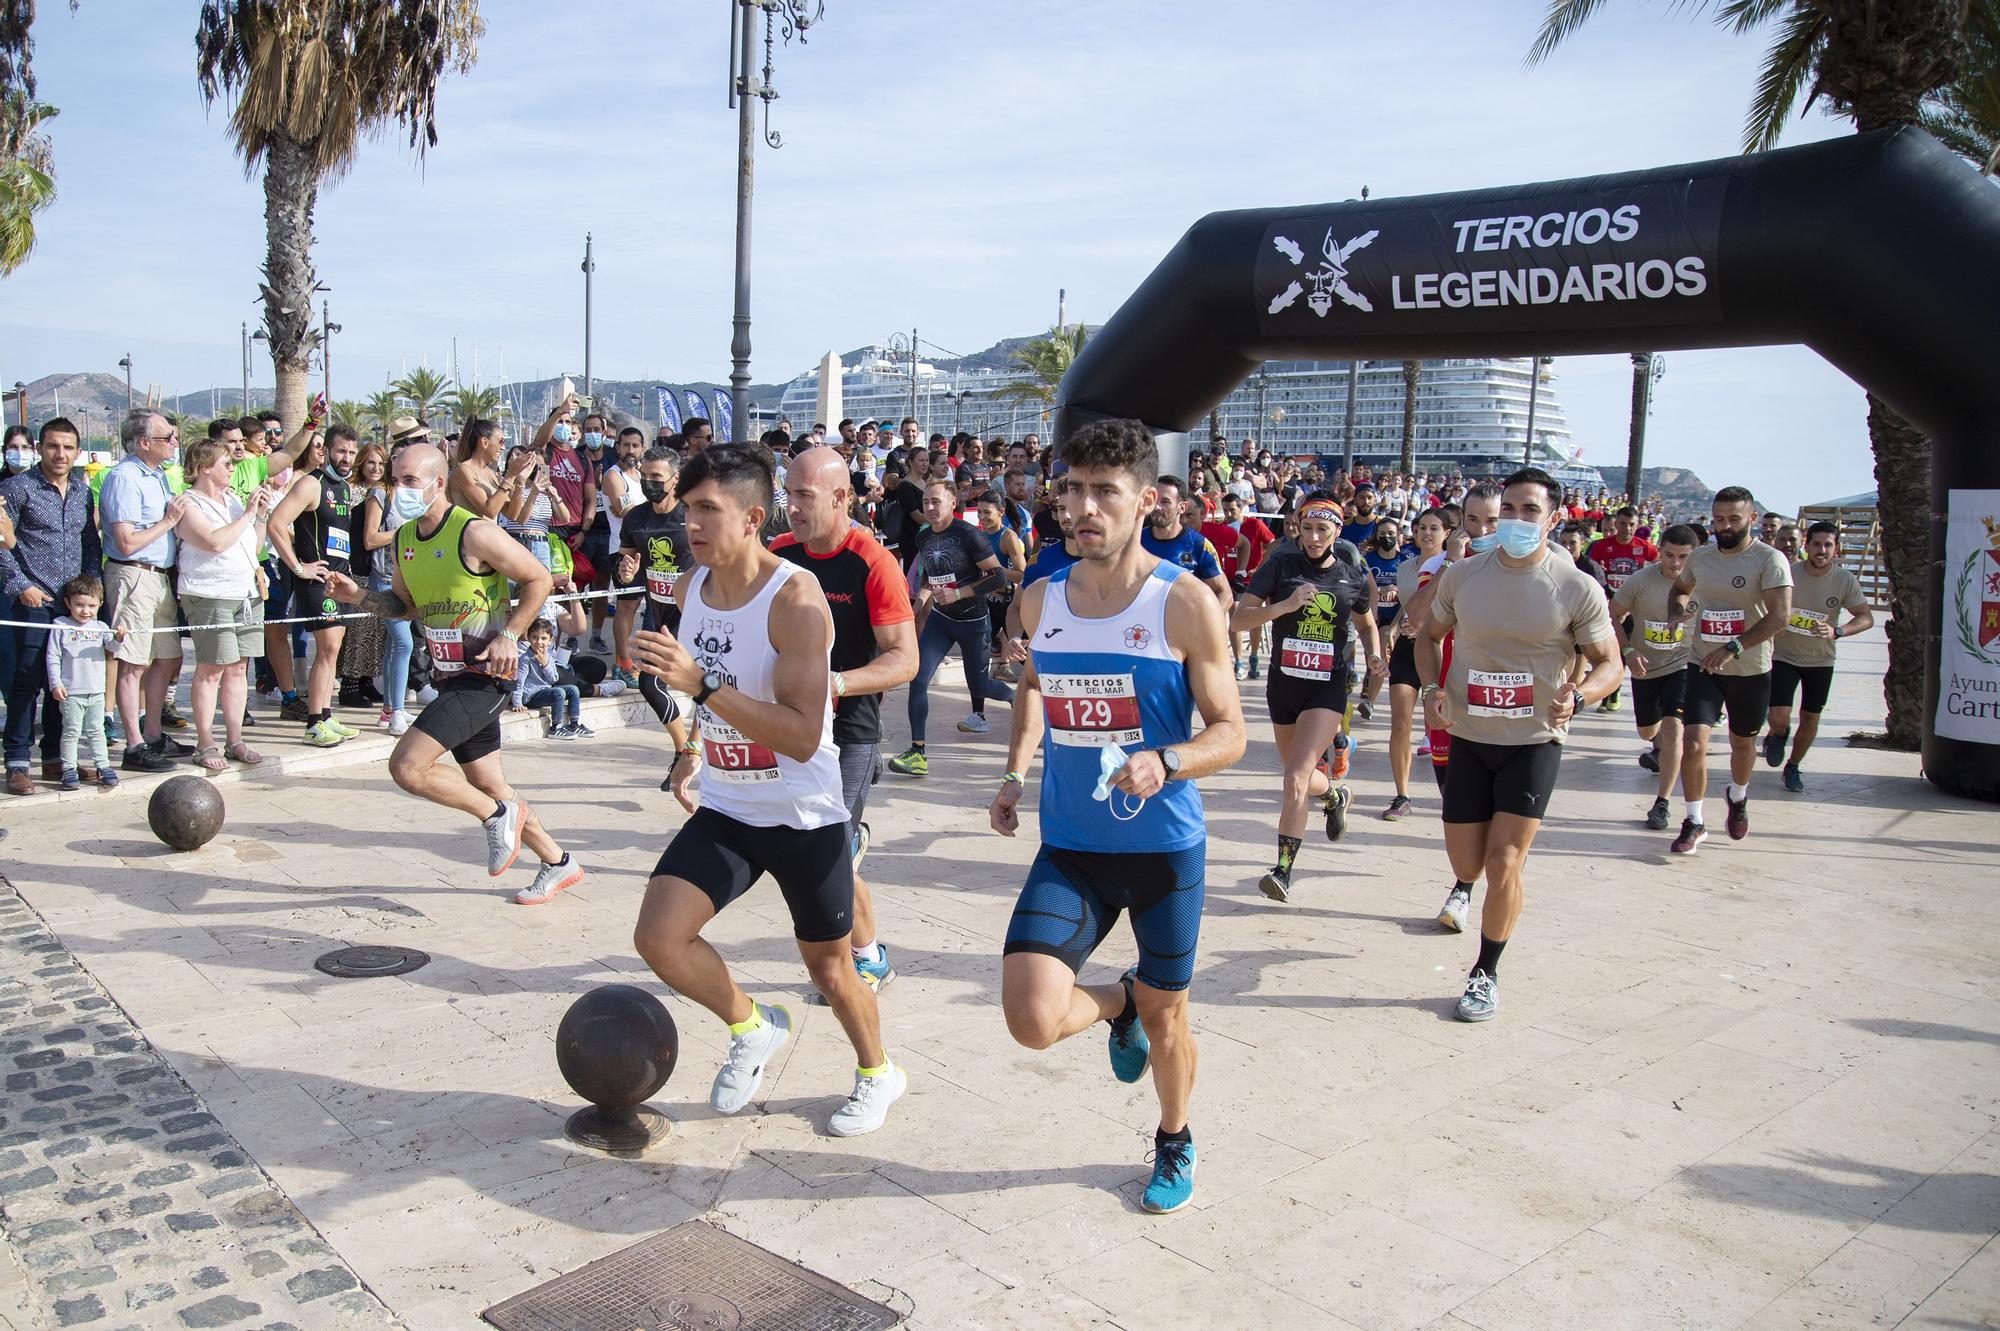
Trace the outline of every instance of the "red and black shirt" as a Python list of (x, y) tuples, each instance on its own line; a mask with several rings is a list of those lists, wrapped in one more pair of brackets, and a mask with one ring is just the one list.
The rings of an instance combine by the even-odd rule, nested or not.
[[(812, 572), (826, 596), (834, 630), (830, 664), (834, 671), (851, 671), (865, 666), (878, 655), (875, 628), (914, 619), (912, 606), (903, 571), (893, 556), (864, 530), (851, 527), (842, 543), (828, 555), (814, 554), (788, 532), (777, 537), (769, 547), (780, 557)], [(836, 744), (875, 744), (882, 738), (879, 717), (880, 694), (852, 694), (836, 699), (833, 729)]]

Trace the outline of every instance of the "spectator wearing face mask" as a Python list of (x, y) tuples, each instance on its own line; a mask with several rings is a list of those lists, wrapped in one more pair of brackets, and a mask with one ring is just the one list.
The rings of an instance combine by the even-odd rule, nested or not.
[[(593, 472), (575, 445), (582, 441), (574, 418), (579, 400), (571, 393), (538, 431), (532, 445), (544, 463), (551, 493), (560, 505), (561, 516), (554, 517), (549, 526), (550, 534), (575, 548), (585, 527), (594, 519), (596, 484)], [(591, 414), (584, 417), (582, 433), (603, 433), (603, 417)]]

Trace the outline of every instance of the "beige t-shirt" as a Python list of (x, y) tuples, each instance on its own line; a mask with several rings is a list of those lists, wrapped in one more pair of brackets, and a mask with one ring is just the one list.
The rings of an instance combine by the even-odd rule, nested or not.
[[(1765, 617), (1764, 592), (1792, 584), (1791, 566), (1780, 551), (1753, 537), (1735, 552), (1726, 552), (1711, 543), (1695, 550), (1684, 567), (1681, 582), (1694, 584), (1693, 595), (1700, 605), (1693, 621), (1697, 637), (1692, 649), (1697, 660), (1755, 629)], [(1773, 651), (1770, 641), (1744, 649), (1740, 657), (1727, 662), (1715, 673), (1730, 676), (1756, 676), (1770, 671)]]
[(1645, 663), (1648, 677), (1664, 676), (1688, 665), (1691, 653), (1688, 630), (1692, 621), (1685, 620), (1677, 624), (1668, 624), (1668, 603), (1673, 583), (1656, 564), (1648, 564), (1638, 572), (1628, 575), (1611, 600), (1613, 617), (1630, 616), (1633, 621), (1629, 639)]
[(1568, 679), (1577, 646), (1613, 638), (1606, 600), (1598, 583), (1551, 550), (1530, 566), (1511, 567), (1501, 562), (1500, 551), (1490, 551), (1453, 563), (1441, 574), (1431, 613), (1433, 621), (1455, 630), (1447, 689), (1450, 735), (1477, 743), (1517, 746), (1566, 738), (1547, 721), (1557, 688)]
[(1774, 658), (1799, 667), (1829, 667), (1835, 662), (1836, 642), (1815, 636), (1814, 629), (1822, 624), (1838, 627), (1842, 608), (1854, 614), (1868, 605), (1856, 575), (1835, 560), (1823, 574), (1816, 574), (1806, 561), (1792, 565), (1794, 589), (1791, 611), (1786, 628), (1774, 640)]

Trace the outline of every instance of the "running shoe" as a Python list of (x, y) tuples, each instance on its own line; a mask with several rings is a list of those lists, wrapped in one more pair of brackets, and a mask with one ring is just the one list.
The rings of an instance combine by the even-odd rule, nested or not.
[(160, 724), (164, 729), (183, 729), (188, 727), (189, 721), (178, 712), (172, 700), (168, 699), (161, 707)]
[(615, 677), (609, 679), (597, 686), (596, 696), (604, 698), (614, 698), (622, 695), (630, 686), (623, 680)]
[(1645, 818), (1645, 827), (1653, 831), (1665, 830), (1669, 822), (1670, 815), (1668, 799), (1661, 797), (1654, 801)]
[(1373, 705), (1371, 701), (1365, 698), (1356, 703), (1355, 712), (1356, 716), (1363, 720), (1372, 719), (1373, 711)]
[[(1114, 1075), (1120, 1082), (1130, 1084), (1138, 1082), (1147, 1070), (1150, 1053), (1149, 1041), (1136, 1012), (1131, 1019), (1122, 1022), (1116, 1018), (1111, 1021), (1108, 1042), (1109, 1057)], [(1120, 980), (1129, 1005), (1132, 999), (1137, 970), (1136, 966), (1127, 971)]]
[(584, 869), (568, 852), (554, 864), (542, 863), (530, 886), (516, 893), (514, 897), (515, 903), (527, 906), (545, 904), (558, 894), (581, 882), (585, 875)]
[(1658, 773), (1660, 769), (1660, 763), (1659, 752), (1657, 748), (1650, 748), (1641, 752), (1638, 758), (1638, 764), (1644, 769), (1650, 772)]
[(1326, 838), (1330, 841), (1337, 841), (1344, 835), (1347, 825), (1347, 811), (1352, 798), (1346, 786), (1331, 786), (1323, 799), (1323, 808)]
[(1725, 826), (1731, 840), (1741, 840), (1748, 836), (1749, 820), (1747, 810), (1747, 796), (1741, 801), (1730, 799), (1725, 792), (1725, 803), (1727, 810)]
[(551, 723), (546, 725), (544, 733), (546, 738), (568, 740), (576, 737), (572, 723), (565, 723), (557, 724)]
[(1456, 933), (1462, 933), (1466, 926), (1470, 905), (1470, 891), (1454, 885), (1448, 894), (1447, 900), (1435, 920), (1445, 930)]
[(1708, 834), (1704, 824), (1695, 822), (1691, 819), (1684, 819), (1679, 834), (1670, 846), (1670, 853), (1678, 855), (1694, 855), (1697, 851), (1699, 844), (1707, 838)]
[(1410, 798), (1405, 795), (1397, 794), (1382, 815), (1383, 819), (1389, 821), (1398, 821), (1404, 818), (1411, 811), (1412, 805)]
[(393, 736), (399, 736), (407, 732), (413, 721), (413, 716), (406, 710), (395, 710), (388, 724), (388, 733)]
[(627, 687), (635, 689), (639, 687), (639, 676), (636, 668), (626, 667), (620, 667), (613, 671), (613, 676), (624, 683)]
[(329, 726), (343, 738), (353, 738), (358, 736), (361, 732), (357, 729), (346, 725), (330, 713), (321, 723)]
[(858, 873), (860, 865), (872, 843), (872, 833), (868, 823), (864, 819), (858, 826), (851, 838), (851, 858), (853, 870)]
[(1783, 779), (1784, 789), (1791, 793), (1804, 793), (1805, 787), (1799, 765), (1794, 762), (1788, 762), (1784, 768)]
[(1772, 731), (1765, 734), (1762, 741), (1762, 750), (1764, 759), (1768, 767), (1778, 767), (1783, 763), (1786, 748), (1789, 738), (1789, 732), (1778, 732)]
[(1492, 1019), (1497, 1009), (1497, 992), (1496, 981), (1483, 970), (1475, 970), (1469, 978), (1465, 990), (1456, 1007), (1456, 1015), (1460, 1021), (1481, 1022)]
[(489, 849), (489, 876), (498, 877), (512, 865), (520, 850), (524, 819), (523, 809), (518, 801), (501, 801), (495, 814), (482, 821)]
[(117, 772), (108, 765), (98, 768), (97, 782), (100, 786), (107, 789), (117, 787), (120, 779)]
[(394, 714), (394, 709), (385, 706), (379, 712), (375, 724), (379, 727), (386, 728), (390, 723)]
[(155, 752), (169, 759), (176, 759), (189, 756), (194, 752), (194, 746), (175, 739), (163, 733), (157, 740), (149, 742), (148, 746)]
[(81, 782), (78, 771), (75, 767), (63, 767), (60, 772), (59, 789), (65, 791), (75, 791), (81, 789)]
[(1192, 1141), (1160, 1141), (1156, 1140), (1152, 1178), (1142, 1194), (1141, 1202), (1143, 1209), (1152, 1214), (1165, 1214), (1178, 1210), (1191, 1200), (1196, 1159), (1196, 1148)]
[(1261, 676), (1259, 657), (1253, 655), (1250, 659), (1247, 671), (1247, 677), (1251, 680), (1259, 680)]
[(1239, 659), (1234, 662), (1234, 675), (1236, 680), (1242, 681), (1247, 679), (1247, 666), (1245, 662)]
[(600, 632), (594, 630), (589, 636), (589, 650), (593, 653), (602, 654), (610, 650)]
[(434, 686), (427, 684), (416, 692), (416, 700), (419, 705), (427, 705), (435, 701), (438, 696), (438, 691)]
[(990, 727), (986, 718), (981, 714), (975, 712), (969, 714), (957, 723), (957, 730), (963, 733), (983, 735), (989, 733)]
[(304, 723), (309, 721), (311, 714), (304, 697), (296, 696), (280, 702), (280, 714), (283, 719)]
[(1330, 781), (1337, 782), (1347, 777), (1350, 765), (1351, 738), (1343, 733), (1336, 736), (1331, 750), (1327, 772)]
[(1619, 695), (1613, 694), (1601, 699), (1596, 709), (1600, 713), (1614, 713), (1620, 710), (1622, 703)]
[(1291, 888), (1290, 872), (1275, 865), (1260, 881), (1259, 886), (1261, 892), (1270, 899), (1283, 903), (1288, 901)]
[(840, 1137), (854, 1137), (875, 1131), (884, 1124), (889, 1107), (907, 1090), (907, 1075), (902, 1069), (891, 1064), (872, 1077), (857, 1073), (854, 1088), (846, 1102), (830, 1116), (828, 1127), (829, 1134)]
[(888, 761), (889, 769), (903, 775), (915, 777), (928, 776), (928, 762), (924, 751), (912, 748)]
[(580, 739), (589, 739), (595, 737), (595, 732), (579, 719), (571, 723), (569, 729), (571, 738)]
[(328, 720), (323, 720), (308, 728), (305, 734), (305, 742), (310, 746), (322, 748), (331, 748), (345, 742), (349, 736), (341, 733)]
[(881, 955), (879, 961), (869, 961), (860, 957), (854, 958), (856, 970), (862, 980), (878, 993), (889, 985), (897, 974), (889, 960), (886, 946), (877, 943)]
[(769, 1060), (787, 1040), (792, 1025), (787, 1008), (757, 1004), (757, 1011), (762, 1015), (762, 1023), (756, 1030), (733, 1036), (725, 1062), (717, 1074), (711, 1090), (711, 1107), (720, 1114), (732, 1115), (740, 1111), (756, 1093)]

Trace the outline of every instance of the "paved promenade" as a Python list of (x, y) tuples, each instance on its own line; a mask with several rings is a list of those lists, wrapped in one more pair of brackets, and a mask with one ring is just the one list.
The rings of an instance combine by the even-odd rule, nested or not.
[[(826, 1009), (809, 1006), (782, 902), (768, 884), (720, 918), (710, 935), (759, 998), (788, 1003), (800, 1028), (749, 1111), (723, 1120), (705, 1106), (724, 1030), (678, 997), (682, 1067), (659, 1098), (675, 1134), (643, 1160), (610, 1159), (568, 1146), (552, 1034), (565, 1007), (593, 984), (653, 981), (631, 949), (630, 931), (648, 870), (683, 815), (657, 787), (668, 752), (650, 725), (509, 747), (511, 774), (591, 876), (551, 907), (525, 910), (484, 875), (477, 827), (403, 797), (372, 758), (225, 784), (229, 826), (202, 852), (170, 855), (145, 829), (143, 791), (10, 801), (0, 867), (26, 905), (0, 900), (0, 1189), (0, 1325), (476, 1328), (480, 1309), (680, 1221), (699, 1216), (899, 1308), (920, 1328), (1363, 1328), (1369, 1331), (1654, 1328), (1996, 1327), (2000, 1319), (2000, 938), (2000, 810), (1947, 798), (1917, 779), (1914, 757), (1844, 746), (1847, 731), (1880, 726), (1880, 633), (1850, 642), (1804, 797), (1759, 767), (1746, 843), (1717, 834), (1689, 861), (1639, 824), (1651, 794), (1627, 712), (1581, 717), (1504, 968), (1499, 1019), (1468, 1027), (1450, 1016), (1476, 945), (1431, 923), (1449, 882), (1428, 772), (1419, 769), (1414, 817), (1384, 824), (1386, 712), (1361, 729), (1352, 832), (1339, 846), (1307, 840), (1292, 905), (1268, 903), (1254, 884), (1273, 856), (1277, 781), (1260, 688), (1246, 684), (1252, 744), (1238, 771), (1207, 783), (1210, 888), (1192, 1009), (1202, 1056), (1192, 1124), (1202, 1153), (1194, 1207), (1168, 1218), (1138, 1211), (1155, 1111), (1149, 1088), (1111, 1079), (1098, 1031), (1042, 1054), (1013, 1046), (998, 1010), (999, 942), (1034, 841), (989, 834), (983, 809), (1002, 763), (1006, 705), (987, 740), (952, 733), (964, 696), (939, 679), (928, 780), (884, 776), (870, 803), (878, 915), (900, 977), (884, 996), (885, 1034), (911, 1085), (884, 1132), (847, 1142), (824, 1135), (853, 1059)], [(334, 980), (311, 968), (323, 951), (366, 941), (418, 947), (435, 959), (406, 978)], [(1133, 954), (1122, 924), (1091, 974), (1108, 980)]]

